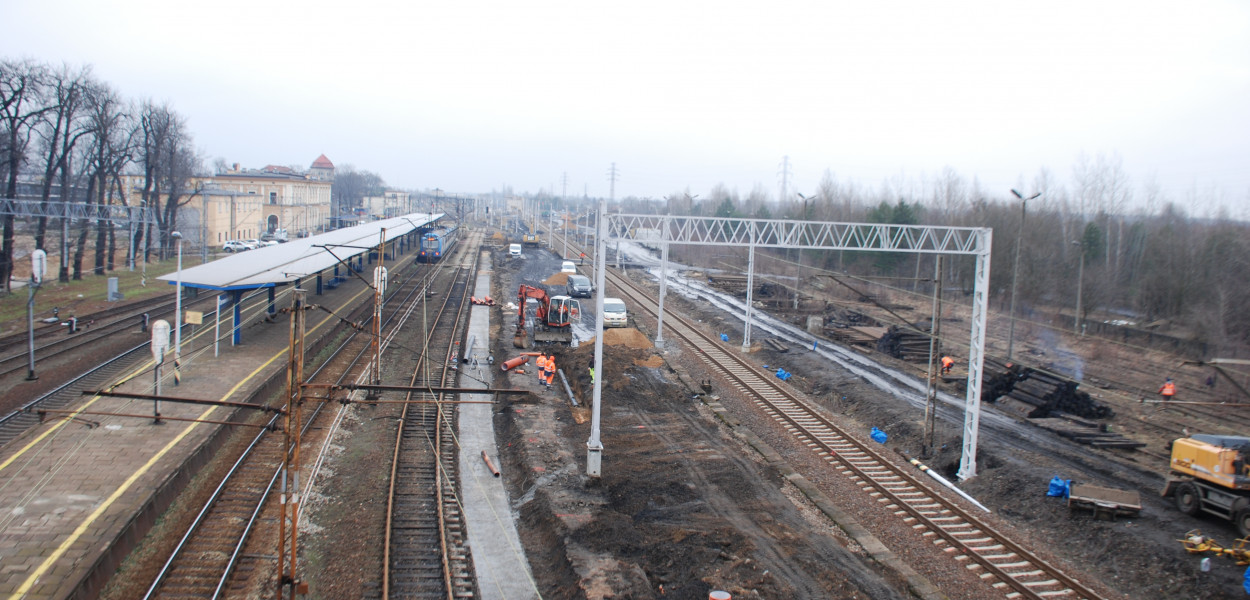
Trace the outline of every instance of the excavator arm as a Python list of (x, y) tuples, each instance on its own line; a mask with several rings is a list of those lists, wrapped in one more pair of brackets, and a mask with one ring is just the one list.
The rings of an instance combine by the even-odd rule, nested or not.
[(544, 322), (549, 306), (550, 300), (545, 290), (532, 286), (521, 284), (518, 293), (518, 314), (516, 330), (514, 337), (514, 347), (523, 348), (528, 346), (527, 332), (525, 326), (526, 301), (531, 298), (537, 300), (539, 305), (536, 317), (539, 323)]

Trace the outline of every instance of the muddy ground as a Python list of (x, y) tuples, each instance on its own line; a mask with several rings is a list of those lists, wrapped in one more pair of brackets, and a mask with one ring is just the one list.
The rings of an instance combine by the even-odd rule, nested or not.
[[(496, 421), (512, 494), (521, 518), (521, 533), (543, 596), (551, 598), (706, 598), (710, 589), (728, 589), (737, 598), (877, 598), (910, 597), (897, 573), (871, 560), (752, 451), (731, 434), (672, 372), (691, 356), (671, 351), (667, 361), (630, 334), (611, 332), (605, 338), (603, 421), (603, 477), (597, 482), (585, 477), (586, 441), (590, 435), (587, 411), (550, 392), (535, 402), (502, 406)], [(987, 418), (983, 420), (978, 475), (961, 486), (993, 511), (993, 519), (1014, 528), (1020, 542), (1066, 561), (1074, 574), (1116, 598), (1245, 598), (1240, 584), (1244, 569), (1227, 559), (1213, 558), (1210, 573), (1177, 542), (1188, 530), (1200, 529), (1231, 546), (1235, 535), (1227, 524), (1211, 519), (1185, 517), (1157, 495), (1162, 480), (1156, 456), (1128, 451), (1097, 450), (1072, 444), (1026, 423)], [(754, 360), (798, 374), (790, 381), (856, 431), (878, 426), (890, 434), (889, 446), (905, 457), (919, 454), (920, 416), (915, 407), (798, 348), (782, 354), (760, 349)], [(1106, 520), (1069, 510), (1063, 500), (1045, 496), (1051, 476), (1140, 491), (1145, 509), (1139, 518)], [(542, 282), (559, 269), (559, 258), (543, 251), (529, 251), (524, 261), (498, 261), (494, 283), (500, 297), (512, 296), (519, 282)], [(947, 410), (938, 431), (940, 452), (928, 462), (952, 479), (960, 460), (962, 412)], [(575, 398), (588, 400), (589, 374), (584, 370), (594, 346), (585, 343), (576, 349), (556, 348), (557, 363), (570, 374)], [(669, 296), (666, 306), (700, 319), (713, 331), (741, 335), (741, 325), (707, 310), (707, 304)], [(926, 565), (920, 568), (951, 598), (993, 596), (994, 592), (966, 591), (958, 573), (950, 584)], [(504, 312), (495, 356), (512, 356), (512, 317)], [(538, 386), (532, 373), (509, 375), (507, 385)]]

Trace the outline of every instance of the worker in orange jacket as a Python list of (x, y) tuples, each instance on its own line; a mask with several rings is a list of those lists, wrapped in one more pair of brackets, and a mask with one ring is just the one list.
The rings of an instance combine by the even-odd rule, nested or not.
[(954, 365), (954, 361), (951, 357), (947, 356), (943, 356), (941, 359), (941, 374), (945, 375), (950, 373)]
[(535, 361), (538, 381), (542, 385), (546, 385), (545, 376), (547, 358), (541, 353), (537, 356)]
[(556, 365), (554, 357), (549, 354), (546, 363), (546, 384), (549, 388), (553, 383), (556, 370)]
[(1165, 382), (1161, 387), (1159, 392), (1162, 396), (1164, 401), (1170, 401), (1176, 392), (1176, 387), (1172, 378), (1167, 378)]

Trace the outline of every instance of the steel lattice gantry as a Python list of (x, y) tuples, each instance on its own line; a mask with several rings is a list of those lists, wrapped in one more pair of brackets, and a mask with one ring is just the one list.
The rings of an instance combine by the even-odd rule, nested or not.
[(146, 208), (141, 206), (100, 205), (95, 203), (50, 201), (46, 203), (36, 199), (22, 199), (0, 199), (0, 215), (12, 215), (20, 217), (38, 217), (95, 220), (104, 220), (121, 223), (142, 222), (149, 217)]
[[(987, 313), (987, 290), (989, 282), (992, 229), (984, 228), (784, 220), (625, 214), (603, 214), (601, 243), (623, 240), (637, 240), (661, 245), (666, 262), (668, 244), (679, 244), (748, 247), (748, 259), (746, 321), (743, 347), (748, 349), (750, 341), (754, 252), (756, 247), (791, 249), (834, 250), (969, 255), (976, 257), (971, 321), (969, 360), (962, 457), (958, 477), (963, 480), (976, 476), (976, 460)], [(662, 331), (663, 287), (665, 275), (661, 272), (660, 320), (657, 329)], [(657, 334), (657, 341), (662, 341), (662, 334)]]

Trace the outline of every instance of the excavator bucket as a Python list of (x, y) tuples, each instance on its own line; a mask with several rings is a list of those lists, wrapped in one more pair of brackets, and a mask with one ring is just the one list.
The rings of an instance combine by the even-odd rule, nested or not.
[(528, 348), (528, 337), (525, 328), (519, 327), (513, 339), (514, 346), (518, 348)]

